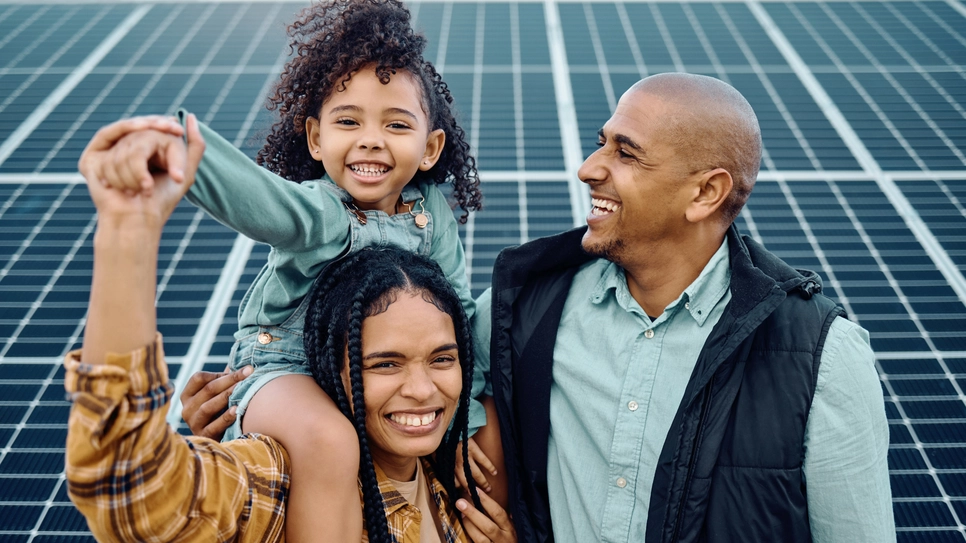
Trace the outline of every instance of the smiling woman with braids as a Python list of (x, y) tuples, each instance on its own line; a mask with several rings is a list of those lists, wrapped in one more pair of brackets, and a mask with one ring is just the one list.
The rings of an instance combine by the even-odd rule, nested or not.
[[(313, 382), (301, 339), (309, 292), (324, 267), (365, 247), (395, 246), (437, 261), (458, 294), (470, 318), (476, 307), (467, 283), (464, 255), (453, 210), (438, 185), (448, 184), (464, 219), (481, 205), (478, 174), (462, 129), (456, 121), (450, 92), (433, 65), (422, 57), (427, 41), (411, 27), (409, 10), (398, 0), (329, 0), (307, 7), (289, 28), (293, 53), (267, 103), (278, 115), (256, 164), (210, 128), (199, 126), (207, 145), (188, 199), (220, 222), (254, 240), (271, 246), (269, 257), (239, 307), (236, 340), (229, 354), (228, 368), (246, 379), (236, 383), (232, 377), (219, 381), (232, 387), (226, 425), (216, 431), (191, 407), (197, 403), (183, 397), (184, 416), (193, 432), (227, 441), (246, 433), (269, 434), (288, 450), (293, 472), (286, 537), (294, 543), (315, 542), (321, 532), (336, 541), (357, 539), (358, 534), (336, 532), (316, 511), (325, 510), (338, 517), (359, 517), (360, 511), (350, 509), (356, 490), (356, 434), (329, 397)], [(111, 125), (124, 136), (88, 166), (94, 178), (129, 195), (152, 190), (151, 157), (162, 141), (155, 130), (134, 129), (136, 118)], [(477, 373), (478, 392), (471, 397), (468, 448), (472, 476), (486, 491), (492, 488), (479, 466), (495, 476), (501, 452), (494, 427), (475, 433), (487, 421), (482, 404), (475, 400), (482, 391), (482, 372)], [(184, 131), (180, 124), (174, 120), (160, 130), (174, 140)], [(203, 374), (189, 382), (183, 393), (203, 389), (193, 385), (207, 378)], [(220, 383), (203, 383), (207, 391)]]
[[(181, 436), (164, 422), (172, 390), (156, 326), (154, 303), (158, 250), (162, 228), (193, 178), (204, 144), (193, 116), (188, 119), (187, 167), (181, 184), (158, 174), (151, 194), (127, 195), (91, 180), (89, 145), (80, 163), (98, 213), (90, 307), (82, 350), (67, 355), (65, 385), (73, 401), (69, 423), (66, 462), (68, 492), (99, 541), (283, 541), (291, 464), (286, 450), (274, 438), (253, 433), (222, 444), (206, 438)], [(467, 498), (459, 498), (453, 474), (458, 446), (468, 433), (469, 386), (473, 373), (472, 339), (460, 298), (434, 261), (397, 248), (368, 248), (355, 252), (324, 270), (310, 296), (305, 323), (305, 352), (314, 378), (354, 428), (361, 451), (359, 477), (364, 526), (344, 526), (360, 520), (317, 511), (334, 532), (364, 531), (362, 541), (406, 543), (488, 541), (515, 542), (515, 533), (504, 509), (483, 493), (478, 493), (468, 472)], [(120, 132), (116, 127), (102, 130), (91, 146), (112, 142)], [(156, 160), (164, 163), (171, 151), (162, 145)]]

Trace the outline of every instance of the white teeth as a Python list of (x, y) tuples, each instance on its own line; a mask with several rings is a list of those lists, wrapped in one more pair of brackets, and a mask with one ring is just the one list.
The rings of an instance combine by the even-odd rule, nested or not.
[(612, 201), (596, 198), (592, 198), (592, 203), (594, 207), (591, 212), (597, 216), (605, 215), (608, 213), (614, 212), (620, 209), (620, 204)]
[(428, 425), (434, 421), (436, 417), (436, 412), (432, 412), (423, 415), (401, 414), (394, 413), (390, 415), (391, 420), (399, 424), (406, 426), (418, 427)]
[(377, 164), (354, 164), (349, 166), (352, 171), (363, 176), (378, 176), (387, 172), (391, 168)]

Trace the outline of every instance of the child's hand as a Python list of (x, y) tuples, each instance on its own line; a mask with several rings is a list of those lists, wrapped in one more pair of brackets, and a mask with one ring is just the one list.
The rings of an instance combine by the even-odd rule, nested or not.
[(457, 508), (463, 513), (463, 524), (466, 533), (474, 543), (481, 542), (516, 543), (517, 537), (513, 523), (507, 512), (495, 500), (484, 494), (479, 494), (481, 504), (485, 510), (484, 512), (477, 510), (469, 500), (462, 498), (457, 501)]
[[(188, 143), (186, 147), (179, 137), (163, 132), (148, 129), (157, 121), (145, 118), (118, 122), (103, 128), (96, 133), (81, 156), (78, 167), (87, 181), (89, 191), (98, 213), (98, 220), (129, 215), (133, 213), (155, 216), (165, 221), (193, 182), (195, 170), (200, 162), (205, 146), (197, 121), (192, 114), (188, 119), (187, 125)], [(154, 148), (166, 152), (168, 147), (179, 147), (170, 160), (166, 154), (150, 158), (157, 163), (164, 164), (171, 160), (180, 160), (180, 182), (176, 182), (171, 175), (158, 175), (156, 195), (149, 191), (134, 192), (129, 195), (110, 189), (103, 179), (105, 170), (113, 167), (112, 158), (117, 150), (117, 143), (127, 137), (147, 135), (156, 140), (174, 140), (179, 142), (167, 141)], [(132, 127), (142, 127), (142, 131), (131, 134)], [(151, 183), (153, 188), (155, 181), (153, 177)]]
[[(478, 488), (488, 492), (492, 490), (486, 476), (481, 468), (485, 469), (493, 476), (497, 475), (497, 470), (490, 460), (479, 447), (472, 438), (468, 438), (465, 443), (468, 447), (470, 466), (473, 478)], [(464, 444), (462, 442), (457, 450), (455, 473), (458, 486), (464, 488), (468, 488), (463, 465), (463, 455), (462, 448)]]
[[(122, 120), (107, 126), (97, 132), (82, 157), (79, 168), (90, 181), (95, 179), (103, 185), (124, 192), (129, 196), (142, 192), (149, 196), (155, 185), (154, 174), (165, 172), (177, 183), (183, 183), (188, 149), (181, 138), (185, 130), (175, 120), (158, 116)], [(195, 141), (201, 140), (199, 132)]]

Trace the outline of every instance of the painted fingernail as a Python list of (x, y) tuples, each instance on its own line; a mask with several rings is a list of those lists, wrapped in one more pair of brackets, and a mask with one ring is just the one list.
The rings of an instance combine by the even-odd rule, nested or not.
[(466, 509), (468, 504), (465, 500), (461, 499), (457, 501), (456, 505), (458, 509), (462, 511)]

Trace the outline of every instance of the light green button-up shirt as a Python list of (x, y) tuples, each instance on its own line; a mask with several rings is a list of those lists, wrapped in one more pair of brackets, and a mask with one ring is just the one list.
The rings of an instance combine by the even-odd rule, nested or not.
[[(550, 430), (548, 454), (548, 487), (555, 540), (561, 542), (643, 542), (655, 469), (671, 424), (704, 343), (731, 299), (729, 254), (726, 240), (696, 280), (652, 322), (630, 295), (623, 269), (603, 259), (588, 262), (576, 275), (563, 311), (555, 347), (550, 403)], [(807, 499), (814, 542), (886, 542), (895, 540), (887, 461), (888, 428), (882, 395), (867, 332), (848, 320), (836, 319), (827, 337), (805, 435), (806, 454), (803, 469), (807, 482)]]

